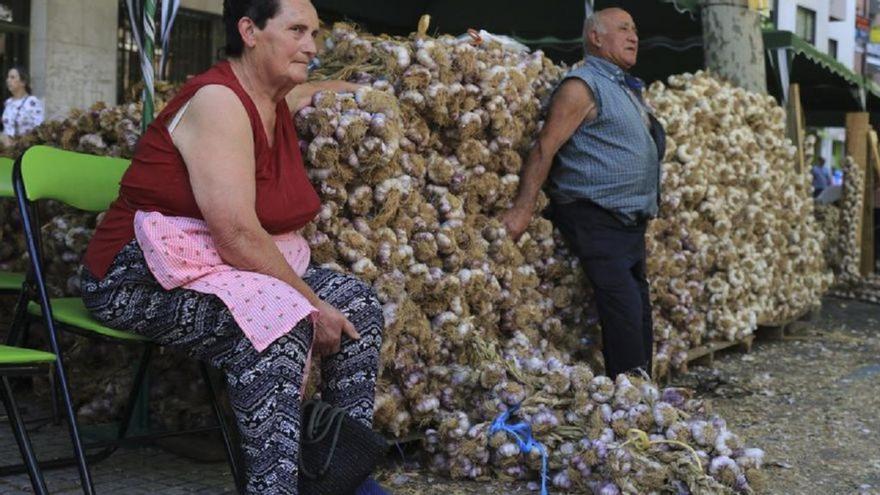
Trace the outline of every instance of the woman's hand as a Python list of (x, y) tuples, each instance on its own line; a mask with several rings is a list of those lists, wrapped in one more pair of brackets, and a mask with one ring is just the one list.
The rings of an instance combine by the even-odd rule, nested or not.
[(286, 95), (286, 100), (289, 108), (292, 114), (296, 114), (305, 107), (311, 104), (313, 96), (318, 92), (327, 90), (337, 92), (349, 92), (354, 93), (364, 85), (338, 80), (327, 80), (325, 81), (313, 81), (300, 84), (295, 87)]
[(322, 301), (315, 306), (318, 311), (314, 319), (315, 334), (314, 339), (314, 346), (319, 355), (326, 356), (339, 352), (341, 345), (341, 336), (343, 332), (350, 338), (357, 341), (360, 337), (353, 325), (341, 312), (328, 303)]

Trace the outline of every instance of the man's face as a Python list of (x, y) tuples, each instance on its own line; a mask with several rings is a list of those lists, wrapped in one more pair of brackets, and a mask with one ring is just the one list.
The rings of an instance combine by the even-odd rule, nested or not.
[(636, 64), (638, 51), (638, 44), (639, 40), (635, 24), (630, 14), (621, 9), (609, 9), (603, 12), (599, 21), (600, 25), (597, 29), (587, 34), (591, 43), (595, 48), (594, 54), (610, 61), (626, 71)]

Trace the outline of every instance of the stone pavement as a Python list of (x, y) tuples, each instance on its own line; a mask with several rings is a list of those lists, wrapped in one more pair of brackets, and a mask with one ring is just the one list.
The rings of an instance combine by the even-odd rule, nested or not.
[[(105, 494), (164, 494), (168, 495), (189, 494), (235, 494), (231, 473), (226, 462), (198, 462), (175, 455), (156, 447), (122, 447), (106, 459), (90, 466), (97, 493)], [(72, 455), (67, 428), (63, 424), (59, 426), (49, 424), (31, 431), (31, 439), (39, 459), (45, 460)], [(75, 467), (43, 471), (50, 493), (68, 495), (81, 494), (78, 472)], [(0, 463), (5, 465), (20, 462), (20, 454), (4, 411), (0, 410)], [(20, 495), (32, 493), (29, 478), (26, 474), (0, 477), (0, 495)], [(34, 417), (25, 410), (25, 417)]]

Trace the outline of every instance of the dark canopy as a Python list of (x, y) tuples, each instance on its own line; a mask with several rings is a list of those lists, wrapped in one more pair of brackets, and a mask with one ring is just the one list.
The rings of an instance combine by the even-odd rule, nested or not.
[[(540, 2), (533, 0), (378, 0), (367, 2), (360, 0), (312, 0), (324, 21), (350, 20), (356, 22), (371, 32), (405, 35), (415, 30), (421, 14), (429, 14), (432, 18), (430, 33), (461, 35), (469, 28), (484, 29), (490, 32), (514, 37), (534, 48), (540, 48), (557, 62), (573, 63), (582, 57), (581, 33), (585, 11), (584, 0), (547, 0)], [(642, 56), (634, 72), (649, 81), (679, 72), (696, 70), (702, 66), (702, 53), (699, 42), (701, 31), (699, 18), (682, 9), (690, 0), (613, 0), (595, 0), (595, 8), (620, 7), (630, 12), (638, 25), (642, 42)]]

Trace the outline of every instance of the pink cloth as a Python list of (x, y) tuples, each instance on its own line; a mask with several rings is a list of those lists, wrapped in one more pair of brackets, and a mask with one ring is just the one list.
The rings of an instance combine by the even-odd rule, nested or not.
[[(313, 305), (295, 289), (281, 280), (262, 274), (240, 270), (223, 262), (216, 250), (212, 237), (205, 222), (194, 218), (165, 216), (157, 212), (137, 211), (134, 222), (135, 234), (150, 270), (164, 289), (184, 288), (218, 296), (229, 309), (238, 324), (257, 351), (262, 351), (273, 342), (290, 331), (305, 317), (317, 312)], [(306, 272), (310, 258), (310, 249), (304, 238), (295, 231), (272, 237), (287, 261), (300, 277)]]

